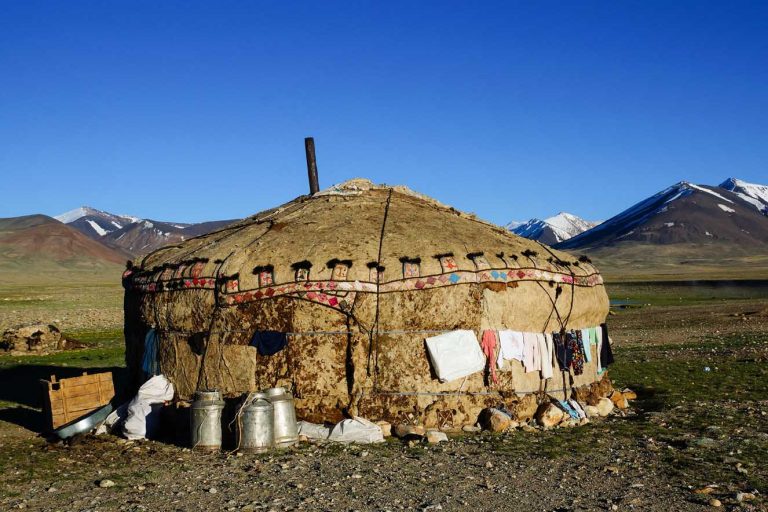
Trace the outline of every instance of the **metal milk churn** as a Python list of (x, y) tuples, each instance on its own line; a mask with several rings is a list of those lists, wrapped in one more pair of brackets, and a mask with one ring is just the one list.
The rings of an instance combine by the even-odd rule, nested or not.
[(259, 393), (251, 395), (247, 400), (252, 400), (244, 406), (241, 412), (238, 424), (240, 433), (239, 448), (243, 452), (259, 453), (267, 451), (274, 446), (274, 424), (273, 405), (266, 399), (264, 394)]
[(274, 441), (277, 448), (285, 448), (295, 445), (298, 441), (298, 430), (293, 396), (282, 388), (269, 388), (266, 393), (273, 406), (274, 424)]
[(213, 451), (220, 449), (222, 441), (222, 432), (221, 419), (224, 402), (221, 398), (220, 391), (199, 391), (195, 393), (195, 399), (192, 404), (191, 409), (191, 445), (193, 449)]

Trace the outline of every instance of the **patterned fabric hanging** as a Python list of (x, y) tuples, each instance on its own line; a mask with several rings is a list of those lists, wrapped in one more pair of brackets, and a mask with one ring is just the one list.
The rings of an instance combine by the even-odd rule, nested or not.
[(580, 375), (583, 373), (584, 359), (583, 346), (581, 338), (581, 331), (570, 331), (567, 335), (568, 349), (572, 354), (571, 367), (574, 371), (574, 375)]

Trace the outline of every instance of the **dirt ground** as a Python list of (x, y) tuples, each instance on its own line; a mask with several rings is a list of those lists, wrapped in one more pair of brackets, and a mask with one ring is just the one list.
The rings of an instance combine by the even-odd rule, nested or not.
[[(131, 442), (112, 436), (88, 436), (71, 445), (49, 444), (35, 433), (36, 409), (6, 389), (10, 375), (18, 386), (35, 386), (27, 380), (24, 360), (0, 361), (1, 400), (7, 405), (0, 413), (0, 508), (55, 511), (164, 510), (540, 510), (561, 511), (594, 510), (768, 510), (768, 467), (765, 463), (768, 444), (768, 299), (687, 301), (617, 310), (609, 319), (617, 360), (610, 373), (617, 387), (629, 386), (639, 394), (631, 410), (577, 428), (452, 436), (447, 443), (410, 445), (394, 439), (380, 445), (303, 444), (296, 449), (259, 456), (228, 453), (203, 454), (160, 442)], [(99, 353), (108, 359), (49, 361), (48, 365), (110, 364), (109, 354)], [(98, 486), (107, 479), (115, 486)]]

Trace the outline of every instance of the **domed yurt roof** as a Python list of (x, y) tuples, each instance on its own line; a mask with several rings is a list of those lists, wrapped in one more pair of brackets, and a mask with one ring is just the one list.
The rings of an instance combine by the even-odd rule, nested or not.
[[(400, 186), (375, 185), (365, 179), (354, 179), (249, 217), (224, 229), (155, 251), (145, 258), (133, 283), (127, 325), (133, 326), (126, 335), (129, 366), (141, 358), (143, 335), (150, 326), (157, 331), (161, 369), (175, 385), (178, 396), (187, 399), (198, 389), (219, 389), (230, 397), (272, 386), (285, 386), (295, 392), (298, 416), (316, 421), (335, 421), (343, 415), (357, 414), (373, 419), (394, 418), (408, 411), (433, 424), (448, 411), (455, 423), (474, 423), (481, 408), (505, 398), (512, 409), (522, 396), (534, 408), (541, 390), (587, 389), (594, 393), (604, 392), (602, 369), (587, 361), (583, 372), (569, 377), (569, 382), (524, 369), (514, 360), (499, 366), (499, 380), (491, 383), (481, 371), (457, 381), (440, 380), (424, 340), (442, 333), (462, 331), (480, 339), (486, 330), (543, 333), (568, 329), (593, 329), (605, 321), (609, 304), (600, 274), (586, 257), (579, 258), (521, 237)], [(260, 341), (266, 336), (282, 341), (278, 352), (264, 351)]]
[[(202, 258), (207, 259), (206, 266), (225, 276), (237, 275), (241, 291), (259, 288), (259, 269), (272, 268), (275, 284), (295, 282), (296, 269), (303, 266), (309, 270), (309, 281), (330, 280), (337, 265), (348, 265), (345, 281), (358, 289), (377, 291), (370, 267), (379, 267), (379, 292), (393, 291), (414, 286), (444, 286), (477, 280), (476, 271), (485, 268), (531, 267), (540, 270), (526, 275), (492, 276), (495, 281), (538, 280), (570, 283), (572, 277), (580, 284), (593, 285), (601, 282), (596, 269), (588, 263), (525, 238), (447, 206), (402, 186), (375, 185), (365, 179), (353, 179), (310, 196), (303, 196), (281, 206), (252, 216), (217, 232), (162, 249), (149, 255), (142, 264), (144, 268), (181, 265)], [(452, 270), (455, 277), (447, 280), (402, 282), (402, 265), (410, 260), (418, 263), (420, 276), (438, 276)], [(450, 255), (455, 266), (444, 270), (442, 259)]]

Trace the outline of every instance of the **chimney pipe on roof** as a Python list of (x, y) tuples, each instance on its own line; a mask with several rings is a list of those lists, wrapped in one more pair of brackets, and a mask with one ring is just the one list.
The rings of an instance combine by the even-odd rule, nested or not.
[(305, 140), (305, 148), (309, 183), (310, 189), (310, 195), (313, 195), (319, 191), (319, 184), (318, 175), (315, 152), (314, 139), (308, 136)]

